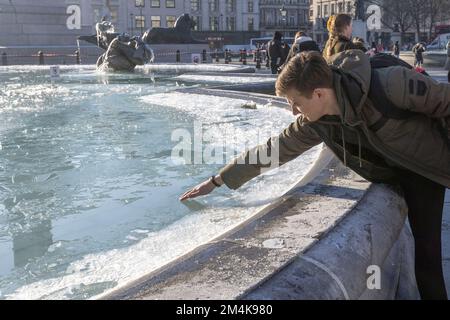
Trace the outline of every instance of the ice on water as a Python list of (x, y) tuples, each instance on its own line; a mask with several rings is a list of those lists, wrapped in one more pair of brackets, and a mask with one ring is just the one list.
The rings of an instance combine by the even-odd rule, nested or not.
[(223, 132), (231, 132), (235, 140), (230, 152), (223, 155), (228, 160), (246, 146), (251, 146), (279, 132), (294, 119), (287, 111), (270, 105), (258, 105), (256, 109), (243, 109), (242, 105), (249, 102), (243, 99), (231, 99), (176, 91), (173, 81), (151, 81), (150, 76), (139, 72), (133, 75), (98, 74), (90, 67), (62, 67), (60, 80), (55, 88), (49, 87), (46, 69), (38, 67), (13, 68), (0, 68), (0, 143), (0, 299), (85, 299), (92, 298), (135, 279), (163, 265), (242, 222), (288, 190), (309, 169), (320, 149), (315, 148), (296, 160), (243, 186), (240, 191), (231, 191), (223, 187), (212, 195), (182, 204), (177, 199), (182, 192), (216, 172), (223, 165), (217, 164), (182, 165), (171, 161), (171, 151), (177, 142), (171, 141), (171, 133), (177, 129), (192, 131), (195, 122), (201, 122), (209, 135), (204, 147), (217, 147), (227, 142)]

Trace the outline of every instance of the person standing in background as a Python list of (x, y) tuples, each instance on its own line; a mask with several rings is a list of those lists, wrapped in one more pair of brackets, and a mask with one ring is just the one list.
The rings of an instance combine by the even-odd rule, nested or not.
[(352, 42), (352, 17), (347, 14), (338, 14), (336, 15), (332, 15), (328, 20), (327, 24), (327, 28), (329, 32), (329, 38), (327, 42), (323, 51), (323, 56), (327, 61), (335, 54), (348, 50), (353, 49), (358, 49), (366, 52), (367, 50), (364, 45), (361, 39), (354, 39)]
[(268, 52), (272, 74), (277, 74), (277, 70), (278, 68), (281, 64), (281, 59), (283, 54), (282, 47), (282, 36), (281, 32), (277, 31), (274, 34), (273, 38), (268, 44)]
[(295, 36), (294, 41), (294, 43), (291, 48), (288, 56), (286, 60), (283, 65), (279, 68), (281, 70), (289, 61), (291, 59), (297, 54), (304, 51), (315, 51), (320, 52), (320, 49), (317, 43), (303, 31), (298, 31)]
[(414, 67), (418, 68), (422, 68), (423, 66), (423, 52), (427, 51), (426, 50), (422, 43), (419, 42), (414, 46), (412, 50), (415, 55), (415, 60)]
[(398, 58), (399, 58), (400, 54), (400, 46), (398, 41), (396, 41), (394, 45), (394, 56)]

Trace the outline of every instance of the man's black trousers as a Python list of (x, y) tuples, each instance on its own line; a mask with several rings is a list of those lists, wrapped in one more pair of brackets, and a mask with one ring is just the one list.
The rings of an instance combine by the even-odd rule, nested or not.
[(414, 238), (415, 244), (415, 272), (418, 288), (422, 299), (447, 299), (447, 296), (443, 274), (442, 265), (441, 238), (442, 216), (446, 189), (445, 187), (422, 176), (407, 170), (398, 170), (398, 182), (402, 189), (408, 208), (408, 217)]

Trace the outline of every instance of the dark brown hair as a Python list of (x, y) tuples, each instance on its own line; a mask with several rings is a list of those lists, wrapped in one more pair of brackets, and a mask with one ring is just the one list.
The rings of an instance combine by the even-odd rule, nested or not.
[(298, 38), (304, 36), (306, 36), (306, 33), (303, 31), (298, 31), (295, 35), (294, 39), (295, 38)]
[(318, 88), (332, 88), (333, 78), (331, 69), (319, 52), (311, 51), (301, 52), (291, 59), (283, 69), (278, 78), (275, 85), (277, 96), (286, 96), (288, 90), (293, 89), (291, 88), (298, 90), (300, 94), (309, 98), (314, 90)]

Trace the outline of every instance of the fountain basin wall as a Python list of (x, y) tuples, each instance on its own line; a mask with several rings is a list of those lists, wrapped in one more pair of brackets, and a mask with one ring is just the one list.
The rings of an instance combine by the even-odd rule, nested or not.
[[(424, 62), (424, 67), (436, 67), (443, 68), (446, 62), (447, 57), (447, 53), (446, 50), (444, 51), (434, 51), (426, 52), (423, 54)], [(412, 65), (414, 65), (414, 63), (415, 57), (413, 53), (406, 52), (402, 52), (400, 56), (400, 58)]]
[[(160, 270), (103, 298), (110, 299), (323, 299), (418, 299), (414, 275), (412, 236), (405, 221), (406, 209), (404, 201), (392, 190), (383, 186), (371, 185), (335, 163), (326, 167), (310, 184), (295, 189), (259, 215), (221, 238), (202, 247)], [(367, 284), (370, 266), (380, 266), (381, 289), (368, 289)]]

